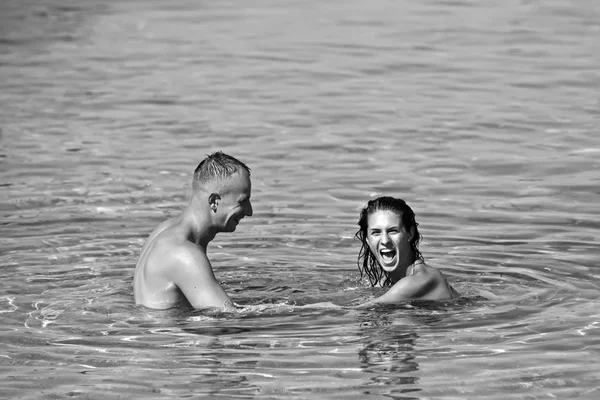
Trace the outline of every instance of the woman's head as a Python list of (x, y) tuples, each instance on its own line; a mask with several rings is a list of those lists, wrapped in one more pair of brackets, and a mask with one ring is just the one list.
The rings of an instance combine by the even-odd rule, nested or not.
[(358, 259), (358, 266), (362, 276), (367, 275), (373, 287), (379, 283), (385, 286), (391, 285), (404, 276), (407, 267), (417, 260), (423, 261), (423, 257), (418, 249), (418, 245), (421, 239), (414, 213), (404, 200), (391, 197), (381, 197), (369, 201), (360, 213), (359, 228), (355, 235), (361, 242), (361, 247)]

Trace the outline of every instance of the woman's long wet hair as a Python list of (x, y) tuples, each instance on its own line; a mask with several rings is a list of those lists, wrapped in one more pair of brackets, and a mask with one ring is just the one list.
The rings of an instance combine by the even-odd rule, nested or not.
[[(413, 261), (419, 260), (424, 262), (424, 258), (418, 249), (418, 245), (422, 237), (418, 230), (418, 224), (415, 219), (415, 215), (412, 209), (408, 206), (404, 200), (397, 198), (384, 196), (369, 201), (366, 206), (362, 209), (358, 223), (359, 229), (354, 236), (361, 241), (361, 248), (359, 252), (357, 263), (361, 276), (361, 280), (366, 274), (372, 286), (379, 284), (383, 287), (390, 286), (394, 283), (387, 272), (381, 268), (375, 257), (372, 253), (367, 242), (368, 228), (368, 219), (370, 215), (377, 211), (391, 211), (397, 214), (400, 218), (404, 228), (408, 232), (414, 227), (414, 234), (410, 244), (411, 249), (414, 257)], [(385, 278), (382, 284), (382, 278)]]

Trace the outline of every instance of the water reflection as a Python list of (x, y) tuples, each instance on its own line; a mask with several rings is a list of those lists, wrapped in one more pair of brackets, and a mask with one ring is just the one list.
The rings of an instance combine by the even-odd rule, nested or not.
[(389, 313), (387, 309), (361, 313), (358, 318), (359, 327), (358, 332), (362, 339), (362, 344), (358, 351), (358, 358), (360, 362), (360, 368), (370, 376), (369, 381), (366, 386), (370, 388), (378, 387), (387, 388), (392, 388), (387, 395), (392, 398), (401, 398), (405, 399), (411, 397), (397, 396), (393, 393), (403, 393), (416, 392), (422, 390), (417, 386), (419, 380), (417, 373), (419, 367), (415, 355), (415, 347), (418, 335), (412, 328), (412, 323), (398, 325), (398, 313)]

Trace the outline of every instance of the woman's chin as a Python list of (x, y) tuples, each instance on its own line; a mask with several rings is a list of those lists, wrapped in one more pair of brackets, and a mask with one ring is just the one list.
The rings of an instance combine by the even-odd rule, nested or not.
[(389, 263), (386, 263), (381, 259), (378, 260), (379, 264), (383, 270), (389, 273), (391, 273), (395, 271), (398, 267), (398, 259), (396, 258)]

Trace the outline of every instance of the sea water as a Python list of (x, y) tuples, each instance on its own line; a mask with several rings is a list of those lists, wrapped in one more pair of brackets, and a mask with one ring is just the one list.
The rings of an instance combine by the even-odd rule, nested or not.
[[(599, 395), (599, 227), (600, 7), (598, 1), (361, 1), (309, 0), (199, 1), (5, 0), (0, 5), (0, 390), (3, 398), (54, 398), (434, 399), (596, 399)], [(179, 213), (188, 200), (192, 172), (200, 159), (220, 149), (247, 163), (252, 170), (254, 216), (244, 219), (233, 234), (219, 234), (207, 250), (218, 280), (235, 302), (248, 307), (237, 314), (187, 310), (154, 311), (134, 306), (131, 277), (142, 245), (156, 224)], [(428, 263), (440, 269), (463, 297), (453, 301), (358, 309), (351, 307), (382, 292), (361, 282), (356, 263), (360, 243), (354, 240), (360, 208), (379, 194), (401, 197), (414, 209), (423, 239), (420, 247)], [(338, 307), (309, 307), (329, 301)]]

